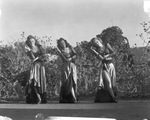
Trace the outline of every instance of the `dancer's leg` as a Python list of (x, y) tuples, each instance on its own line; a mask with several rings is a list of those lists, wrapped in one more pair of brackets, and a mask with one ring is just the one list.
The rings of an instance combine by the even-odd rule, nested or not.
[(107, 71), (105, 70), (103, 70), (103, 75), (107, 88), (110, 93), (110, 94), (114, 100), (115, 97), (112, 87), (111, 79)]
[(37, 88), (35, 86), (34, 89), (38, 99), (38, 104), (42, 103), (41, 102), (41, 97), (39, 93), (38, 92)]

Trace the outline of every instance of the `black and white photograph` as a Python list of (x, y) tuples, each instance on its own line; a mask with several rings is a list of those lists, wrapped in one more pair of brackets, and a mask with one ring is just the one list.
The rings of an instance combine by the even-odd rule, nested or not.
[(0, 0), (0, 120), (150, 120), (150, 0)]

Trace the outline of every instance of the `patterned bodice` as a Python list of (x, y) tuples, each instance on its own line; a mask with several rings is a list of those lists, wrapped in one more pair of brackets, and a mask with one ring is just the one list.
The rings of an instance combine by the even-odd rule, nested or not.
[(32, 52), (35, 58), (39, 56), (40, 56), (39, 50), (38, 52)]

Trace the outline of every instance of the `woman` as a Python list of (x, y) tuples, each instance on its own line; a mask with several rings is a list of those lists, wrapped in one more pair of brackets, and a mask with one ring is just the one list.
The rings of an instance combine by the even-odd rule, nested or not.
[(62, 103), (73, 103), (77, 101), (77, 74), (76, 67), (74, 63), (74, 59), (76, 58), (76, 53), (75, 51), (71, 46), (65, 39), (61, 38), (57, 41), (57, 45), (60, 57), (61, 57), (63, 62), (61, 72), (62, 77), (60, 78), (62, 78), (60, 84), (61, 85), (60, 98), (59, 102)]
[(46, 83), (45, 68), (43, 63), (44, 55), (44, 49), (43, 51), (42, 47), (36, 39), (31, 35), (30, 34), (27, 38), (26, 43), (25, 41), (26, 46), (25, 47), (27, 51), (27, 55), (30, 57), (32, 63), (31, 64), (29, 79), (26, 90), (26, 102), (29, 103), (46, 103)]
[[(98, 58), (99, 59), (101, 60), (100, 76), (99, 85), (99, 89), (101, 88), (105, 88), (103, 89), (109, 92), (109, 95), (105, 95), (109, 98), (106, 98), (106, 101), (97, 100), (100, 98), (101, 94), (99, 93), (97, 93), (97, 95), (95, 99), (95, 102), (117, 102), (116, 97), (113, 90), (116, 86), (116, 77), (115, 68), (113, 62), (112, 57), (114, 54), (114, 52), (112, 48), (109, 43), (106, 42), (108, 41), (103, 41), (99, 38), (93, 38), (91, 41), (92, 45), (91, 49)], [(111, 98), (109, 96), (110, 94)]]

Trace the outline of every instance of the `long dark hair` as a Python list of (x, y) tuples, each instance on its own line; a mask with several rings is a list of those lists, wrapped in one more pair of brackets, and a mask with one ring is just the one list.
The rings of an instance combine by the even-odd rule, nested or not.
[(62, 49), (62, 48), (60, 44), (61, 41), (64, 41), (66, 45), (66, 47), (70, 47), (68, 48), (72, 51), (72, 55), (76, 55), (76, 50), (75, 52), (74, 48), (67, 42), (68, 41), (63, 38), (61, 38), (57, 40), (57, 46), (61, 51)]
[[(92, 48), (91, 47), (97, 51), (101, 52), (104, 51), (104, 45), (103, 47), (104, 44), (102, 40), (99, 38), (95, 37), (91, 39), (88, 45), (88, 48)], [(97, 40), (103, 45), (101, 46), (100, 46), (94, 41)]]
[(66, 47), (72, 48), (71, 47), (71, 45), (67, 42), (68, 41), (63, 38), (61, 38), (57, 40), (57, 46), (61, 51), (62, 48), (60, 44), (62, 44), (59, 42), (64, 41), (66, 45)]
[(27, 46), (31, 48), (32, 50), (32, 44), (31, 46), (32, 42), (31, 44), (31, 39), (34, 39), (35, 40), (35, 44), (38, 48), (41, 47), (40, 43), (38, 41), (34, 36), (30, 35), (27, 37), (27, 38), (26, 42), (25, 42)]
[(88, 44), (89, 49), (90, 47), (94, 47), (96, 49), (100, 48), (96, 45), (95, 40), (97, 39), (98, 41), (98, 39), (94, 37), (95, 38), (92, 38)]

